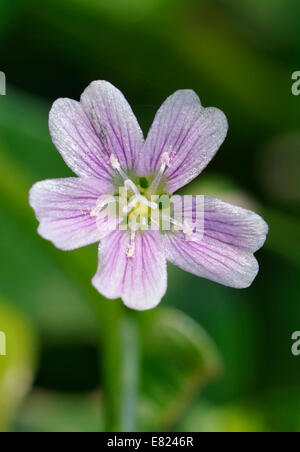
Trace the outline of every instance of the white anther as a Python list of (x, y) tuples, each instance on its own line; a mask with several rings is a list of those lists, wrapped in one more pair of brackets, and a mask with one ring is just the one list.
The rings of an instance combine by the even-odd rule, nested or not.
[(166, 166), (167, 167), (171, 166), (170, 165), (170, 157), (168, 153), (166, 152), (164, 152), (161, 157), (161, 160), (162, 164)]
[(146, 218), (142, 218), (142, 221), (141, 222), (143, 226), (147, 226), (148, 225), (147, 220)]
[(120, 169), (120, 165), (118, 160), (113, 153), (112, 155), (111, 153), (110, 159), (111, 167), (112, 165), (113, 169), (119, 170)]
[(135, 244), (133, 242), (132, 244), (128, 244), (126, 255), (129, 259), (130, 258), (134, 257), (135, 248)]
[(184, 234), (188, 235), (192, 235), (193, 233), (193, 229), (185, 222), (183, 225), (183, 229), (182, 229)]
[(134, 243), (135, 237), (135, 232), (132, 232), (131, 235), (131, 240), (129, 245), (128, 243), (126, 254), (127, 257), (130, 258), (134, 257), (135, 247), (135, 241)]
[(125, 180), (128, 178), (126, 174), (122, 169), (118, 160), (113, 153), (110, 157), (110, 162), (113, 169), (117, 170), (122, 178)]

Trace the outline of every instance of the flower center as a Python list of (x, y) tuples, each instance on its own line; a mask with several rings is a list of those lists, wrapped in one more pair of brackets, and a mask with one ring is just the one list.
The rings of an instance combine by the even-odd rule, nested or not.
[(123, 219), (121, 224), (126, 225), (131, 231), (135, 232), (138, 230), (144, 230), (149, 228), (153, 219), (154, 212), (159, 209), (159, 204), (156, 200), (160, 199), (158, 195), (154, 195), (148, 188), (148, 180), (145, 178), (140, 178), (137, 185), (130, 179), (126, 179), (124, 185), (119, 188), (117, 207), (118, 211), (118, 216)]
[(163, 231), (170, 230), (170, 225), (175, 226), (181, 230), (187, 235), (191, 235), (192, 229), (185, 222), (181, 222), (175, 219), (170, 211), (171, 209), (170, 196), (166, 194), (163, 180), (163, 176), (166, 169), (170, 164), (170, 158), (168, 154), (164, 153), (161, 159), (161, 167), (158, 173), (153, 177), (148, 177), (150, 178), (134, 176), (130, 179), (123, 170), (115, 156), (112, 154), (109, 161), (118, 174), (118, 178), (124, 181), (122, 182), (114, 196), (101, 196), (98, 200), (96, 206), (90, 213), (91, 216), (97, 216), (103, 213), (105, 208), (105, 216), (118, 218), (120, 228), (130, 232), (130, 241), (127, 251), (127, 257), (131, 258), (134, 257), (135, 247), (135, 237), (137, 232), (149, 229), (153, 229)]

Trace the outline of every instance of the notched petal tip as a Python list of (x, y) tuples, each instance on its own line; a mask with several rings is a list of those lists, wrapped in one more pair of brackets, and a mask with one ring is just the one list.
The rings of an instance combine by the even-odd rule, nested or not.
[(188, 105), (196, 104), (202, 106), (200, 98), (196, 92), (194, 90), (190, 89), (181, 89), (177, 90), (168, 97), (165, 101), (163, 105), (171, 101), (173, 104), (174, 102), (175, 101), (181, 101), (183, 104)]
[(220, 109), (212, 107), (203, 108), (197, 94), (191, 90), (179, 90), (166, 99), (156, 114), (144, 145), (141, 151), (139, 161), (139, 169), (143, 174), (160, 172), (161, 158), (166, 153), (170, 158), (170, 165), (165, 169), (164, 173), (169, 193), (173, 193), (199, 175), (211, 160), (223, 142), (228, 132), (228, 122), (226, 116)]
[(203, 114), (210, 118), (211, 126), (213, 134), (215, 137), (216, 141), (214, 145), (218, 150), (225, 140), (228, 133), (229, 127), (229, 123), (227, 117), (224, 112), (220, 109), (216, 107), (204, 107)]
[(123, 93), (116, 87), (109, 82), (101, 80), (91, 82), (81, 95), (80, 103), (89, 119), (98, 138), (108, 158), (113, 153), (119, 162), (124, 171), (135, 168), (138, 153), (144, 141), (143, 133), (133, 112)]
[(107, 89), (108, 88), (113, 90), (117, 90), (121, 92), (118, 88), (117, 88), (110, 82), (106, 80), (93, 80), (85, 89), (82, 94), (83, 96), (84, 92), (90, 88), (103, 88)]

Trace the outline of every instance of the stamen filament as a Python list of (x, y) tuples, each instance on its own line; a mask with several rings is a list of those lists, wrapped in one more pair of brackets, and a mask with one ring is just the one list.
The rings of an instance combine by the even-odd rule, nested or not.
[(156, 191), (158, 187), (162, 177), (166, 169), (166, 168), (170, 166), (170, 158), (168, 153), (166, 152), (164, 152), (161, 157), (161, 161), (162, 163), (160, 169), (152, 183), (149, 190), (153, 192), (155, 192)]
[(110, 158), (110, 162), (113, 169), (117, 170), (120, 175), (123, 179), (123, 180), (127, 180), (128, 178), (128, 177), (121, 167), (119, 162), (117, 158), (116, 158), (114, 154), (111, 154)]
[(138, 189), (132, 180), (128, 179), (126, 179), (124, 185), (127, 190), (128, 188), (132, 190), (133, 191), (135, 195), (139, 196), (140, 194), (139, 190)]
[(193, 232), (193, 230), (186, 222), (182, 223), (167, 215), (163, 214), (162, 213), (162, 218), (167, 221), (181, 229), (178, 230), (182, 230), (183, 233), (187, 235), (191, 235)]
[(136, 195), (133, 199), (128, 205), (123, 207), (123, 212), (124, 214), (128, 214), (136, 205), (138, 202), (139, 201), (137, 196)]
[(100, 199), (100, 201), (98, 200), (95, 208), (91, 210), (90, 215), (92, 217), (99, 215), (99, 214), (104, 207), (108, 205), (116, 202), (116, 198), (110, 196), (109, 198), (105, 199)]

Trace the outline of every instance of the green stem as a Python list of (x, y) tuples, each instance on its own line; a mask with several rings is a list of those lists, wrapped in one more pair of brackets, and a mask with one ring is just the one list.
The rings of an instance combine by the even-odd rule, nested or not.
[(123, 351), (122, 358), (122, 402), (121, 423), (123, 431), (128, 432), (132, 432), (137, 431), (137, 427), (136, 422), (137, 418), (137, 414), (139, 379), (139, 351), (139, 334), (137, 320), (134, 312), (127, 310), (123, 318), (122, 333), (122, 347)]
[[(139, 354), (139, 338), (137, 320), (135, 313), (123, 307), (121, 301), (107, 301), (107, 308), (105, 314), (105, 319), (100, 319), (102, 332), (101, 336), (102, 344), (100, 359), (103, 379), (105, 419), (105, 424), (104, 428), (106, 432), (123, 432), (136, 431), (136, 414), (138, 394)], [(98, 314), (103, 316), (103, 310)]]

